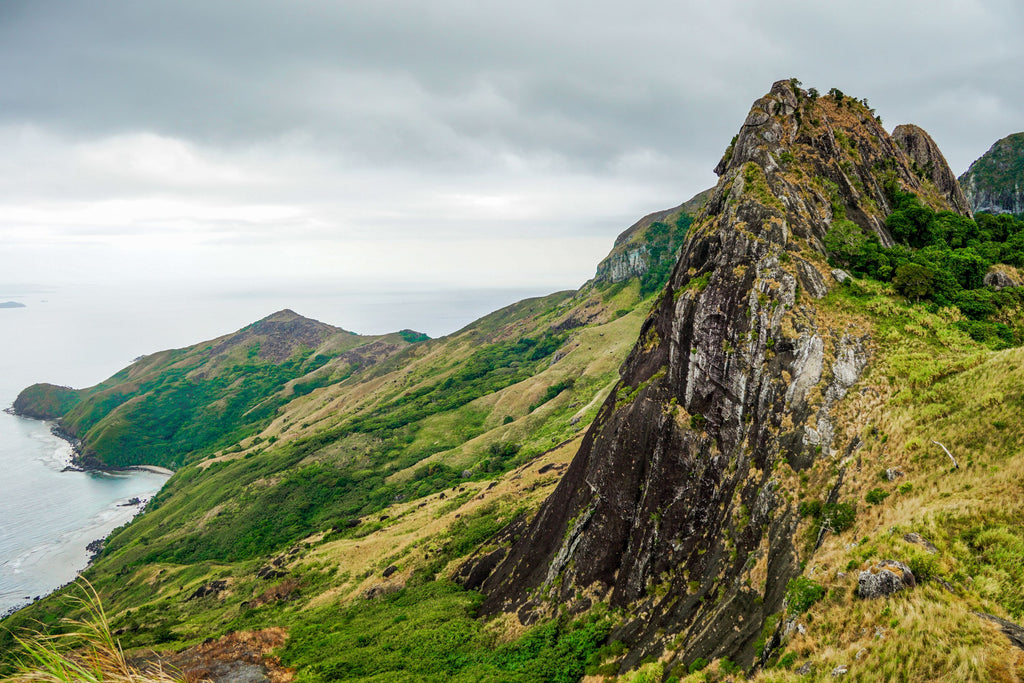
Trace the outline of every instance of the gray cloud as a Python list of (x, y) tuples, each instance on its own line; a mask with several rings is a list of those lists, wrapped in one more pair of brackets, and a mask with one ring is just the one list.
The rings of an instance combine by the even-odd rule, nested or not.
[(460, 247), (457, 257), (486, 260), (513, 285), (518, 269), (486, 251), (490, 240), (532, 240), (538, 250), (551, 238), (587, 242), (564, 258), (565, 287), (584, 279), (616, 233), (640, 214), (682, 201), (715, 181), (710, 172), (752, 103), (777, 79), (795, 76), (823, 91), (833, 86), (870, 101), (889, 126), (911, 121), (931, 131), (958, 173), (998, 138), (1024, 128), (1024, 95), (1016, 85), (1024, 51), (1017, 35), (1024, 11), (1014, 0), (917, 0), (820, 3), (803, 0), (691, 2), (423, 2), (117, 1), (90, 3), (29, 0), (0, 3), (0, 230), (0, 237), (36, 250), (61, 239), (97, 243), (125, 236), (192, 243), (206, 266), (223, 257), (225, 245), (279, 245), (316, 252), (357, 242), (369, 252), (363, 267), (396, 263), (385, 254), (390, 241), (421, 239), (431, 278), (442, 272), (453, 242), (485, 238), (476, 257)]

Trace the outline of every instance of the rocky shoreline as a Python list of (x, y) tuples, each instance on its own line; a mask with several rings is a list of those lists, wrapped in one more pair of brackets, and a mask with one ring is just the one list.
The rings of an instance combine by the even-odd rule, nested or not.
[[(84, 454), (82, 450), (82, 441), (65, 429), (58, 423), (53, 423), (50, 429), (52, 434), (70, 444), (72, 451), (72, 456), (68, 465), (63, 468), (61, 472), (97, 472), (110, 474), (135, 471), (143, 471), (170, 476), (174, 474), (173, 470), (153, 465), (139, 465), (121, 468), (108, 466), (94, 457)], [(4, 410), (10, 414), (19, 415), (12, 408)]]

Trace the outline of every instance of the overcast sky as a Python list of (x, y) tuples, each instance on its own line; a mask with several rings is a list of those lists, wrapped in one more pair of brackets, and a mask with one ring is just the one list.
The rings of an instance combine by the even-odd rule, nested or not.
[(753, 102), (779, 78), (796, 77), (822, 91), (834, 86), (871, 102), (888, 126), (916, 122), (933, 135), (958, 175), (998, 138), (1024, 129), (1022, 5), (1019, 0), (759, 1), (593, 2), (453, 0), (300, 2), (2, 0), (0, 15), (0, 283), (52, 284), (211, 281), (225, 283), (331, 279), (431, 286), (570, 288), (586, 280), (617, 234), (644, 213), (672, 206), (715, 183), (713, 168)]

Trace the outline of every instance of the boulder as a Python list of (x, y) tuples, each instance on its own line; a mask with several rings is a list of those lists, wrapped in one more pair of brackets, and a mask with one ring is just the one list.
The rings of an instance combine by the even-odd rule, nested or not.
[(199, 599), (212, 596), (217, 596), (227, 588), (227, 580), (216, 580), (200, 586), (191, 594), (187, 600)]
[(904, 535), (903, 539), (907, 542), (920, 545), (930, 554), (935, 554), (939, 553), (939, 549), (922, 536), (915, 532), (911, 532)]
[(916, 580), (910, 568), (901, 562), (886, 559), (859, 574), (857, 594), (861, 599), (871, 599), (888, 596), (906, 588), (912, 588), (916, 586)]
[(1004, 266), (993, 266), (985, 275), (983, 281), (984, 285), (991, 287), (997, 290), (1012, 287), (1018, 287), (1024, 284), (1019, 276), (1019, 274)]

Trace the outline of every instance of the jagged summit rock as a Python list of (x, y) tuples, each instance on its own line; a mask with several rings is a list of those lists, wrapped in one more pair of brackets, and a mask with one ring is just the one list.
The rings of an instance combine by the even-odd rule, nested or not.
[(973, 211), (979, 212), (1024, 214), (1024, 132), (1013, 134), (999, 140), (981, 157), (975, 161), (959, 179), (961, 185)]
[(906, 124), (895, 127), (891, 135), (904, 149), (916, 165), (915, 170), (930, 179), (944, 196), (957, 213), (969, 216), (971, 212), (971, 207), (957, 180), (937, 145), (928, 133), (916, 125)]
[(789, 81), (779, 81), (752, 107), (740, 131), (716, 169), (721, 177), (699, 220), (690, 229), (672, 277), (641, 330), (639, 341), (622, 367), (620, 382), (605, 402), (559, 486), (503, 557), (492, 554), (463, 573), (486, 594), (483, 613), (517, 610), (524, 621), (561, 603), (580, 610), (597, 598), (635, 616), (611, 636), (632, 648), (622, 662), (622, 671), (665, 651), (664, 632), (680, 634), (683, 645), (670, 661), (688, 665), (698, 658), (726, 657), (749, 666), (766, 619), (781, 609), (788, 580), (799, 574), (796, 511), (774, 470), (780, 458), (798, 470), (832, 454), (835, 445), (834, 410), (869, 362), (868, 340), (857, 332), (817, 316), (814, 299), (835, 285), (825, 260), (824, 236), (836, 220), (851, 220), (891, 244), (884, 220), (890, 208), (884, 184), (894, 182), (936, 208), (950, 209), (940, 190), (913, 171), (913, 162), (864, 104), (837, 92), (820, 98)]

